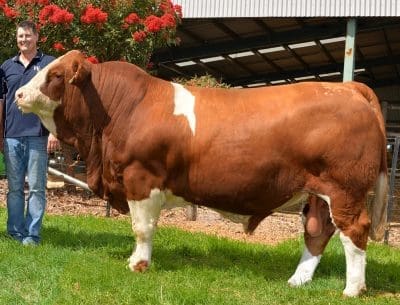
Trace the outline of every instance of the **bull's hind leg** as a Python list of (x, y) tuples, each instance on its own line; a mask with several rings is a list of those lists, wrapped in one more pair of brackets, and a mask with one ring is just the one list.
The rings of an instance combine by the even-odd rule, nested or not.
[(149, 266), (151, 261), (152, 247), (152, 241), (162, 206), (165, 200), (165, 196), (164, 193), (157, 189), (152, 190), (148, 199), (137, 201), (128, 201), (131, 215), (133, 232), (136, 236), (136, 247), (129, 259), (129, 267), (132, 271), (141, 272), (145, 271)]
[(332, 212), (333, 218), (340, 232), (340, 238), (344, 248), (346, 263), (346, 286), (343, 292), (344, 295), (352, 297), (357, 296), (366, 289), (365, 279), (366, 259), (366, 250), (370, 223), (366, 208), (365, 200), (350, 200), (351, 197), (348, 195), (343, 197), (343, 202), (347, 203), (338, 208), (333, 205), (332, 208)]
[(321, 199), (311, 194), (309, 201), (304, 210), (304, 226), (305, 228), (304, 233), (305, 247), (303, 254), (294, 274), (292, 276), (288, 281), (290, 285), (295, 287), (300, 286), (311, 281), (314, 273), (320, 261), (323, 252), (332, 235), (335, 233), (335, 227), (332, 222), (330, 217), (329, 202), (329, 198), (325, 197), (324, 198), (328, 203)]

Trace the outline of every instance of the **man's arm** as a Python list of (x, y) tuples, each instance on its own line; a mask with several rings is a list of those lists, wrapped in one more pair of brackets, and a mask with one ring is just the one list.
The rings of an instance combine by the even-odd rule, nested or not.
[(60, 145), (59, 141), (54, 135), (50, 134), (49, 135), (47, 147), (47, 152), (50, 153), (55, 151), (59, 149), (60, 149)]
[(0, 152), (4, 152), (4, 138), (3, 140), (4, 134), (5, 114), (5, 99), (6, 87), (4, 71), (0, 66)]

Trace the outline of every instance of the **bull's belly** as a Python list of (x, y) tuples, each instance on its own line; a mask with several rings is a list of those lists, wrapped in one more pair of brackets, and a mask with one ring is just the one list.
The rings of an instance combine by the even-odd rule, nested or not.
[[(242, 223), (245, 233), (247, 230), (251, 216), (257, 216), (256, 214), (250, 215), (245, 215), (223, 210), (216, 208), (209, 204), (205, 203), (199, 205), (205, 206), (217, 212), (222, 216), (227, 219), (235, 223)], [(289, 200), (282, 205), (277, 208), (270, 210), (268, 210), (266, 214), (270, 212), (279, 212), (290, 209), (303, 203), (307, 200), (309, 194), (304, 192), (298, 192), (293, 195)], [(164, 191), (165, 196), (165, 200), (164, 205), (161, 207), (165, 209), (170, 209), (178, 207), (183, 207), (193, 203), (187, 201), (182, 197), (174, 195), (170, 190)]]

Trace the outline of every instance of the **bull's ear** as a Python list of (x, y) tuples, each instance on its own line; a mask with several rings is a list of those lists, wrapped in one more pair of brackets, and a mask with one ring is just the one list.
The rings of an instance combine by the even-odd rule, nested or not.
[(83, 58), (79, 58), (81, 59), (75, 59), (72, 63), (72, 72), (73, 76), (72, 77), (69, 81), (70, 84), (73, 84), (78, 86), (84, 83), (89, 77), (91, 73), (91, 66), (92, 64), (85, 59)]

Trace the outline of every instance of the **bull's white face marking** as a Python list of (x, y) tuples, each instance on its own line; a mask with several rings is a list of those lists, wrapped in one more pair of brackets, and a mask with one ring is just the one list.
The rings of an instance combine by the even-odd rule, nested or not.
[(184, 115), (188, 121), (190, 127), (192, 131), (193, 135), (195, 135), (196, 122), (196, 118), (194, 110), (195, 108), (195, 98), (190, 91), (189, 91), (181, 85), (176, 83), (172, 83), (174, 90), (174, 104), (175, 106), (173, 114), (176, 115)]
[(366, 256), (366, 252), (363, 250), (355, 246), (351, 239), (340, 232), (340, 238), (343, 245), (346, 259), (346, 286), (343, 292), (344, 296), (354, 297), (359, 295), (362, 291), (366, 289), (365, 280)]
[(40, 87), (46, 80), (46, 76), (50, 68), (57, 63), (60, 59), (58, 58), (37, 73), (32, 79), (29, 83), (23, 86), (16, 91), (15, 101), (19, 109), (24, 113), (35, 113), (41, 120), (43, 124), (52, 134), (56, 136), (56, 126), (53, 117), (55, 108), (60, 105), (61, 101), (54, 101), (40, 91)]
[(307, 283), (311, 281), (314, 273), (320, 261), (321, 255), (313, 256), (305, 246), (303, 254), (294, 274), (292, 276), (288, 281), (289, 285), (293, 287), (297, 287)]

